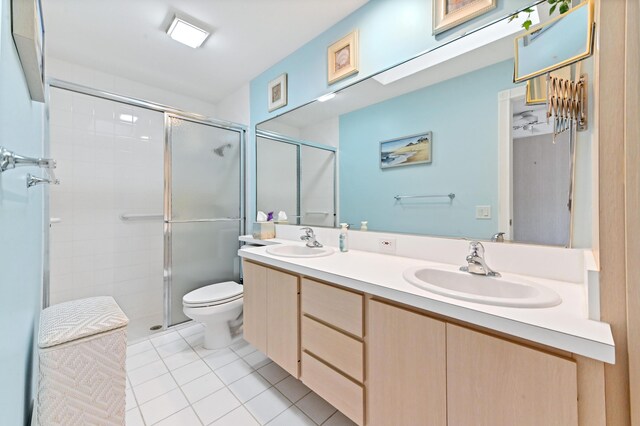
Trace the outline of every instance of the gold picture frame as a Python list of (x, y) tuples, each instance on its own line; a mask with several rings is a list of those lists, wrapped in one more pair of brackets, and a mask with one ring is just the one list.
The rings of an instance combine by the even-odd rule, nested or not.
[[(548, 73), (575, 63), (584, 59), (592, 55), (594, 50), (594, 5), (593, 0), (585, 0), (584, 2), (564, 13), (557, 16), (550, 20), (532, 27), (528, 31), (514, 38), (514, 83), (520, 83)], [(561, 20), (566, 19), (577, 12), (584, 12), (584, 8), (586, 8), (585, 42), (583, 51), (573, 57), (569, 57), (551, 65), (523, 74), (519, 68), (521, 56), (519, 45), (522, 41), (523, 45), (530, 44), (527, 40), (541, 34), (544, 30), (553, 29), (558, 30), (561, 28), (559, 24)]]
[(329, 46), (327, 54), (328, 56), (328, 84), (332, 84), (340, 80), (356, 73), (359, 71), (358, 30), (355, 30)]
[(268, 112), (278, 109), (287, 105), (288, 101), (287, 84), (287, 75), (288, 74), (284, 73), (279, 76), (268, 83)]
[(497, 7), (497, 0), (433, 0), (433, 35), (437, 35), (485, 13)]

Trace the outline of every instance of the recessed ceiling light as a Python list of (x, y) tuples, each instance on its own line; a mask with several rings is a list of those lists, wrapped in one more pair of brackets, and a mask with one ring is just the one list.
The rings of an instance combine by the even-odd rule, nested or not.
[(320, 102), (325, 102), (334, 98), (337, 95), (334, 93), (328, 93), (316, 99)]
[(197, 48), (201, 46), (208, 37), (210, 33), (177, 17), (174, 17), (173, 21), (167, 31), (167, 34), (173, 39), (192, 48)]

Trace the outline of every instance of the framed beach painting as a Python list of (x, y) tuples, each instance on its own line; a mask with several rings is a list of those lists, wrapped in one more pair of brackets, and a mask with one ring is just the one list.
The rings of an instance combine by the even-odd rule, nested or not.
[(269, 112), (287, 105), (287, 74), (285, 73), (273, 80), (269, 82), (268, 87), (268, 110)]
[(496, 7), (497, 0), (433, 0), (433, 35), (441, 33), (472, 19), (483, 14)]
[(358, 31), (355, 30), (328, 47), (328, 84), (332, 84), (337, 81), (358, 72), (359, 63), (358, 40)]
[(383, 169), (394, 167), (427, 163), (431, 163), (432, 159), (432, 131), (419, 134), (413, 135), (380, 142), (380, 168)]

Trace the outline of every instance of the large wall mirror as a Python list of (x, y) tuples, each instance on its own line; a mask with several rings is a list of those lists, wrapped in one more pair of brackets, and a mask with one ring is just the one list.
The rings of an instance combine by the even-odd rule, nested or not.
[[(578, 237), (583, 246), (590, 243), (592, 161), (590, 132), (567, 131), (554, 139), (551, 126), (547, 124), (545, 105), (526, 105), (526, 83), (514, 83), (514, 38), (524, 32), (519, 21), (506, 18), (335, 93), (257, 125), (257, 210), (286, 211), (292, 224), (332, 226), (344, 221), (357, 231), (362, 221), (368, 221), (368, 230), (489, 240), (496, 233), (505, 232), (505, 240), (559, 246), (573, 246), (572, 228), (590, 235)], [(534, 4), (534, 23), (550, 19), (547, 1)], [(590, 59), (560, 71), (573, 75), (592, 72)]]

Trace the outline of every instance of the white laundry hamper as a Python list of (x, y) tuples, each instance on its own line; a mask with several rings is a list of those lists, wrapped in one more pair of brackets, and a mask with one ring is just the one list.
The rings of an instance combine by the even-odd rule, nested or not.
[(54, 305), (44, 310), (41, 315), (39, 337), (39, 379), (36, 404), (35, 424), (42, 426), (62, 425), (66, 426), (85, 425), (125, 425), (126, 353), (126, 329), (128, 319), (112, 297), (94, 297)]

